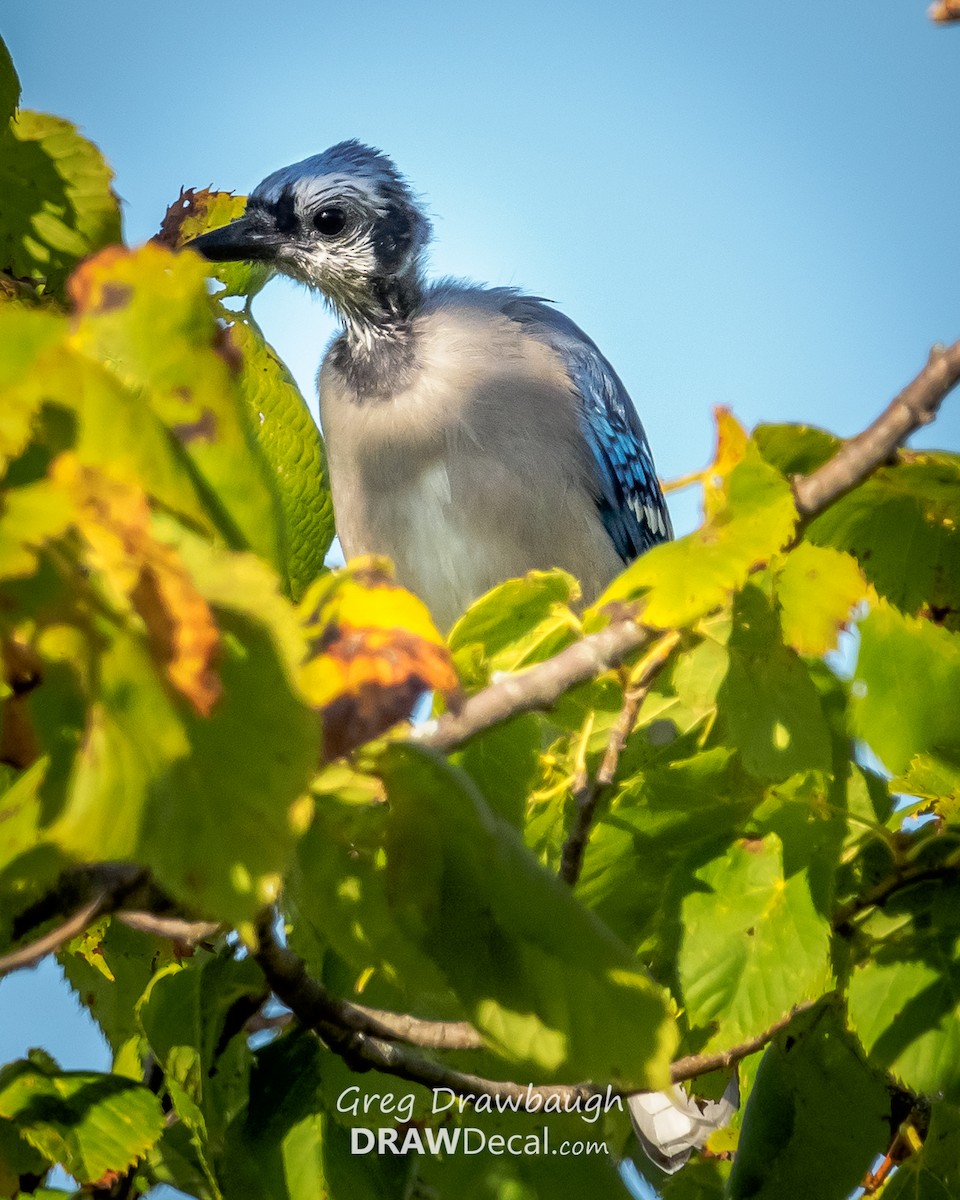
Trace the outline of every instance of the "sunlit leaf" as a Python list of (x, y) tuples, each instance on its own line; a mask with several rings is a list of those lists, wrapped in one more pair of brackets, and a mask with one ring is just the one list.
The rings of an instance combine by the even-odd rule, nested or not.
[(763, 564), (789, 541), (797, 518), (789, 482), (763, 461), (755, 448), (749, 447), (742, 461), (733, 469), (726, 482), (726, 503), (702, 528), (683, 538), (653, 548), (631, 565), (605, 592), (594, 607), (594, 612), (613, 602), (643, 598), (642, 620), (658, 629), (690, 625), (725, 602), (745, 582), (752, 567)]
[(0, 136), (0, 190), (5, 198), (0, 223), (0, 268), (17, 277), (40, 278), (52, 292), (60, 293), (68, 274), (82, 258), (120, 239), (120, 213), (118, 201), (111, 188), (112, 172), (95, 146), (79, 134), (75, 126), (62, 118), (22, 110)]
[(254, 421), (258, 442), (275, 475), (284, 521), (286, 573), (293, 598), (298, 601), (307, 586), (320, 575), (334, 535), (333, 513), (323, 441), (306, 403), (290, 373), (250, 320), (237, 316), (230, 325), (230, 336), (242, 356), (239, 384)]
[(960, 1101), (960, 926), (957, 888), (941, 882), (908, 890), (889, 901), (885, 911), (888, 917), (898, 913), (901, 928), (879, 942), (872, 957), (855, 969), (849, 984), (849, 1019), (870, 1059), (908, 1087), (922, 1094), (942, 1097), (954, 1103)]
[(393, 746), (380, 763), (390, 802), (387, 848), (387, 891), (400, 923), (441, 969), (492, 1046), (517, 1063), (529, 1063), (548, 1076), (568, 1078), (623, 1079), (661, 1086), (676, 1036), (665, 997), (626, 950), (557, 880), (538, 865), (512, 830), (488, 811), (465, 777), (431, 755)]
[(257, 446), (253, 423), (237, 382), (239, 362), (218, 322), (208, 291), (202, 262), (195, 255), (176, 255), (149, 243), (134, 252), (115, 247), (86, 262), (72, 277), (69, 290), (79, 313), (72, 344), (83, 353), (109, 366), (126, 387), (142, 393), (142, 399), (175, 439), (201, 479), (207, 505), (231, 547), (254, 549), (274, 565), (282, 564), (280, 504), (266, 460)]
[(64, 454), (54, 463), (54, 479), (70, 496), (75, 507), (74, 523), (90, 547), (90, 563), (119, 595), (128, 600), (145, 624), (152, 651), (173, 687), (185, 697), (202, 716), (209, 716), (222, 688), (213, 664), (220, 640), (211, 609), (191, 579), (175, 548), (156, 539), (151, 528), (151, 516), (146, 497), (140, 490), (80, 464), (73, 455)]
[(576, 581), (566, 573), (558, 570), (549, 572), (533, 571), (520, 579), (508, 580), (474, 602), (452, 628), (448, 640), (457, 667), (467, 687), (483, 687), (494, 672), (514, 671), (550, 657), (575, 639), (581, 624), (569, 607), (580, 595)]
[(78, 1072), (65, 1072), (20, 1060), (0, 1070), (0, 1115), (13, 1121), (24, 1138), (52, 1161), (60, 1162), (81, 1183), (98, 1180), (111, 1170), (122, 1171), (145, 1154), (163, 1132), (164, 1116), (157, 1096), (141, 1084), (113, 1075)]
[(925, 620), (903, 616), (888, 604), (877, 604), (860, 626), (861, 645), (856, 671), (853, 712), (857, 733), (866, 740), (891, 772), (904, 771), (914, 755), (936, 751), (960, 752), (960, 727), (956, 718), (960, 707), (960, 633), (952, 633)]
[(745, 767), (761, 779), (783, 780), (801, 770), (829, 769), (831, 762), (830, 739), (817, 692), (804, 662), (781, 641), (777, 618), (765, 596), (758, 587), (749, 584), (735, 600), (733, 625), (728, 644), (729, 668), (718, 693), (719, 718), (730, 742), (739, 748)]
[[(159, 232), (152, 241), (173, 250), (180, 250), (190, 239), (227, 224), (243, 215), (246, 208), (246, 197), (235, 195), (231, 192), (189, 188), (181, 189), (180, 196), (168, 207)], [(259, 263), (227, 262), (207, 265), (207, 269), (224, 285), (219, 296), (244, 296), (251, 298), (266, 284), (272, 272), (271, 268)]]
[(785, 875), (782, 840), (774, 833), (764, 838), (742, 841), (694, 872), (699, 888), (688, 893), (680, 910), (683, 933), (678, 962), (682, 992), (691, 1024), (713, 1029), (709, 1045), (720, 1049), (751, 1038), (784, 1017), (797, 1003), (823, 995), (832, 985), (828, 924), (816, 910), (805, 871)]
[(776, 592), (784, 641), (801, 655), (819, 656), (835, 648), (840, 630), (848, 623), (853, 607), (866, 597), (866, 584), (856, 560), (849, 555), (802, 541), (776, 567)]

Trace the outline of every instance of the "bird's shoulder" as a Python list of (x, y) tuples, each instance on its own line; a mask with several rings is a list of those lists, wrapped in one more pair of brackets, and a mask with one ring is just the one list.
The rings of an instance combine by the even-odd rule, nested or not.
[(433, 286), (428, 295), (429, 309), (438, 314), (469, 310), (507, 319), (545, 346), (559, 359), (577, 398), (581, 431), (590, 449), (595, 473), (596, 500), (604, 523), (620, 557), (627, 563), (651, 546), (673, 536), (669, 515), (656, 475), (653, 458), (642, 422), (619, 376), (591, 338), (577, 324), (547, 300), (509, 287), (489, 288), (454, 279), (444, 279)]

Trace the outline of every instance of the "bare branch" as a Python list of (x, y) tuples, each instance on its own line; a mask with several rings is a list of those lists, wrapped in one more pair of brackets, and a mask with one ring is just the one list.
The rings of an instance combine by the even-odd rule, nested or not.
[(479, 732), (521, 713), (548, 709), (571, 687), (594, 677), (619, 663), (631, 652), (643, 646), (654, 635), (633, 619), (619, 620), (597, 633), (589, 635), (563, 650), (551, 659), (519, 673), (502, 678), (469, 698), (457, 713), (451, 712), (413, 732), (413, 739), (446, 753), (453, 750)]
[(135, 930), (188, 945), (192, 945), (215, 935), (224, 927), (218, 922), (192, 921), (176, 916), (162, 915), (147, 911), (121, 910), (116, 913), (116, 919)]
[(577, 812), (573, 828), (563, 847), (559, 877), (571, 886), (575, 885), (581, 873), (586, 847), (600, 797), (604, 791), (614, 780), (621, 753), (632, 730), (639, 708), (656, 678), (665, 665), (680, 639), (679, 632), (670, 631), (656, 642), (638, 668), (638, 675), (633, 685), (626, 691), (620, 715), (612, 730), (604, 756), (595, 778), (587, 784), (578, 796)]
[(863, 432), (846, 442), (830, 460), (813, 473), (796, 481), (794, 488), (797, 507), (802, 517), (809, 518), (818, 514), (853, 488), (887, 460), (912, 432), (933, 421), (944, 398), (960, 381), (960, 341), (947, 348), (937, 346), (932, 350), (927, 364), (917, 376)]

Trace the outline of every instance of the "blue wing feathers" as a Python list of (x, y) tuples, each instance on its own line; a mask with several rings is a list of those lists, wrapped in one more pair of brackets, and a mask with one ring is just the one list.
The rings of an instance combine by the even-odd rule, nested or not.
[(510, 292), (501, 310), (551, 347), (563, 360), (572, 384), (581, 401), (580, 424), (595, 466), (596, 501), (603, 523), (622, 561), (629, 562), (657, 543), (671, 539), (673, 535), (669, 515), (655, 471), (652, 455), (641, 421), (619, 377), (593, 342), (568, 318), (539, 299)]

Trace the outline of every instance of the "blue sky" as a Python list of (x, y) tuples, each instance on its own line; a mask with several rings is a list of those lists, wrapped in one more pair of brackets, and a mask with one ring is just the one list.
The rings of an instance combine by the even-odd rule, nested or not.
[[(60, 113), (78, 122), (113, 163), (131, 242), (153, 234), (181, 184), (248, 190), (270, 171), (348, 137), (359, 137), (389, 152), (428, 201), (435, 226), (434, 270), (527, 289), (555, 300), (600, 344), (630, 390), (646, 425), (662, 475), (669, 478), (702, 466), (712, 445), (711, 406), (726, 404), (745, 422), (801, 419), (848, 435), (860, 429), (921, 366), (931, 343), (960, 336), (960, 251), (955, 227), (960, 168), (956, 139), (960, 29), (931, 26), (923, 0), (872, 5), (835, 0), (759, 4), (757, 0), (512, 3), (297, 3), (161, 6), (106, 0), (6, 0), (0, 26), (22, 77), (24, 106)], [(71, 1065), (94, 1064), (96, 1044), (80, 1036), (47, 971), (0, 983), (0, 1060), (52, 1032), (76, 1052), (62, 1055)], [(256, 301), (257, 318), (312, 398), (312, 376), (333, 325), (320, 304), (290, 283), (276, 282)], [(960, 449), (960, 397), (913, 443)], [(695, 496), (670, 499), (681, 531), (696, 521)]]

